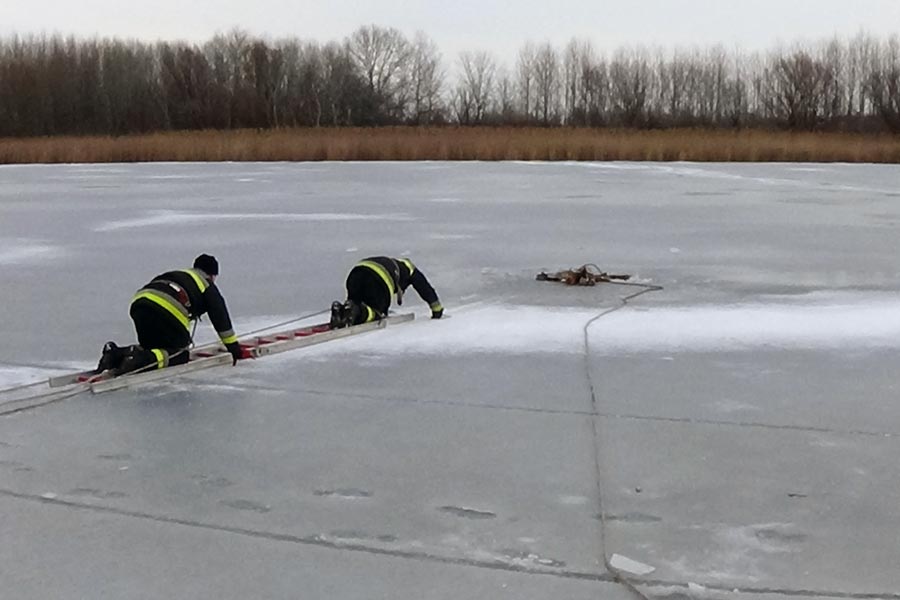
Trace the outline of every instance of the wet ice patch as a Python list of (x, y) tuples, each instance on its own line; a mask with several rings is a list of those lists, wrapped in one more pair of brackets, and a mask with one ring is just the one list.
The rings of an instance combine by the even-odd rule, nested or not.
[(328, 533), (330, 537), (340, 541), (344, 540), (351, 541), (363, 541), (370, 542), (374, 541), (388, 543), (396, 542), (400, 539), (396, 536), (391, 534), (371, 534), (367, 532), (358, 530), (334, 530)]
[[(311, 311), (302, 313), (298, 315), (254, 315), (248, 316), (232, 315), (232, 321), (237, 335), (244, 341), (259, 336), (269, 336), (279, 332), (327, 323), (330, 317), (330, 312), (327, 308), (320, 311)], [(219, 339), (214, 329), (210, 326), (198, 326), (193, 339), (197, 346), (217, 342)], [(305, 315), (312, 315), (301, 319)]]
[(241, 499), (232, 499), (230, 500), (220, 500), (219, 503), (227, 507), (243, 511), (249, 511), (259, 513), (269, 513), (272, 506), (249, 500)]
[(369, 498), (373, 496), (373, 493), (369, 491), (357, 488), (338, 488), (334, 489), (317, 489), (312, 493), (316, 496), (323, 496), (352, 499), (365, 498)]
[(494, 512), (480, 510), (466, 507), (448, 506), (441, 506), (437, 510), (459, 517), (469, 519), (493, 519), (497, 516)]
[(202, 222), (206, 223), (217, 220), (246, 221), (250, 220), (263, 221), (301, 221), (314, 222), (337, 221), (410, 221), (414, 218), (404, 213), (386, 214), (329, 213), (208, 213), (167, 210), (147, 212), (143, 217), (105, 222), (95, 227), (93, 231), (102, 232), (138, 228), (143, 228), (161, 226), (187, 226)]

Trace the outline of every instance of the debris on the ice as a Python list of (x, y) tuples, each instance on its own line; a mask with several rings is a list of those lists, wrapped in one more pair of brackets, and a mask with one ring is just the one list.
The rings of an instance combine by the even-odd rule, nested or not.
[(560, 271), (553, 273), (549, 273), (542, 271), (534, 278), (538, 281), (544, 281), (561, 282), (573, 286), (592, 286), (602, 282), (608, 283), (615, 280), (627, 281), (632, 276), (625, 274), (610, 274), (600, 269), (596, 264), (588, 263), (579, 267)]
[(610, 566), (619, 571), (641, 576), (646, 575), (654, 571), (655, 567), (642, 563), (619, 554), (613, 554), (610, 559)]

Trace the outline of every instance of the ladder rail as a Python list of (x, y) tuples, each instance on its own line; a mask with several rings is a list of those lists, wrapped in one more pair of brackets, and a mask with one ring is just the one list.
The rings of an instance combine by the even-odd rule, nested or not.
[[(327, 324), (308, 327), (258, 337), (246, 342), (240, 342), (246, 358), (258, 358), (348, 337), (385, 328), (389, 323), (396, 324), (414, 320), (414, 313), (405, 313), (381, 320), (339, 329), (330, 329)], [(146, 372), (131, 374), (90, 383), (91, 391), (96, 394), (150, 382), (173, 378), (186, 374), (228, 364), (234, 359), (221, 345), (216, 353), (199, 357), (185, 364)], [(284, 335), (288, 339), (269, 339)]]

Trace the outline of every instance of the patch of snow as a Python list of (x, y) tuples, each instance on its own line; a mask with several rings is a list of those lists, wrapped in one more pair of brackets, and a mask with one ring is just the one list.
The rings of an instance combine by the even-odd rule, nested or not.
[(96, 232), (104, 232), (125, 229), (152, 227), (156, 226), (191, 225), (200, 222), (205, 223), (216, 220), (245, 221), (249, 220), (266, 221), (305, 221), (309, 222), (377, 220), (384, 221), (408, 221), (415, 220), (411, 216), (404, 214), (372, 214), (350, 213), (207, 213), (165, 210), (161, 211), (149, 211), (146, 216), (137, 218), (105, 222), (92, 229)]
[(0, 241), (0, 265), (18, 265), (45, 262), (59, 258), (64, 252), (60, 247), (27, 239), (6, 239)]
[(462, 240), (471, 239), (475, 236), (468, 234), (432, 234), (428, 237), (435, 240)]
[(590, 502), (589, 498), (584, 496), (570, 495), (566, 495), (559, 498), (561, 504), (574, 506), (579, 505), (584, 505)]
[(0, 365), (0, 390), (39, 382), (47, 379), (53, 375), (59, 372), (51, 369), (41, 369), (29, 367), (13, 367)]
[(900, 347), (900, 301), (869, 296), (826, 303), (815, 301), (806, 304), (793, 302), (728, 305), (693, 306), (652, 309), (644, 311), (619, 310), (596, 321), (591, 328), (591, 351), (603, 354), (686, 351), (732, 351), (766, 347), (783, 349), (895, 348)]
[[(627, 307), (603, 316), (589, 327), (590, 352), (597, 356), (642, 353), (666, 353), (664, 359), (671, 360), (673, 352), (744, 351), (762, 348), (777, 349), (818, 349), (822, 350), (900, 348), (900, 302), (884, 297), (861, 296), (853, 298), (834, 298), (830, 304), (820, 297), (802, 304), (794, 300), (774, 303), (669, 307), (642, 307), (640, 311)], [(326, 358), (335, 354), (352, 353), (374, 355), (503, 353), (509, 354), (558, 353), (580, 354), (584, 350), (583, 329), (586, 323), (604, 309), (478, 304), (461, 309), (447, 308), (449, 319), (432, 320), (420, 312), (414, 324), (394, 327), (372, 335), (364, 335), (312, 348), (303, 353), (306, 358)], [(242, 329), (250, 329), (257, 321), (239, 320)]]

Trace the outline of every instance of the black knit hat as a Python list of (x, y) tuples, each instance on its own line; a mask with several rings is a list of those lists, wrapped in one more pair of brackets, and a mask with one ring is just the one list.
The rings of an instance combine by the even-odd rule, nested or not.
[(207, 254), (201, 254), (194, 261), (193, 267), (202, 270), (209, 275), (218, 275), (219, 271), (219, 267), (218, 262), (215, 257)]

